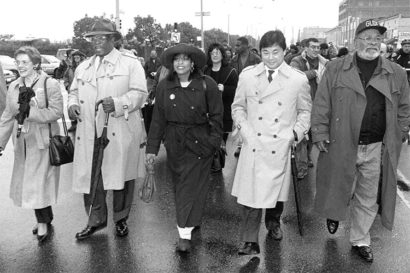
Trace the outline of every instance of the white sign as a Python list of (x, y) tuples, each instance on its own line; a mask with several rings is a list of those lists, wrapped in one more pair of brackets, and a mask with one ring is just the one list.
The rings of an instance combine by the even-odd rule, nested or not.
[[(202, 12), (202, 16), (210, 16), (210, 12), (209, 11), (207, 12)], [(195, 12), (195, 16), (201, 16), (201, 12)]]
[(172, 32), (171, 35), (171, 41), (175, 43), (180, 43), (180, 33), (178, 32)]

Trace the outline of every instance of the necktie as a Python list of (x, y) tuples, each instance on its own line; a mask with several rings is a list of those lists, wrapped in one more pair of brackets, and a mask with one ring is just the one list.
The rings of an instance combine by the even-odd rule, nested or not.
[(268, 78), (269, 84), (272, 80), (272, 75), (274, 72), (274, 70), (268, 70), (269, 76), (268, 74)]

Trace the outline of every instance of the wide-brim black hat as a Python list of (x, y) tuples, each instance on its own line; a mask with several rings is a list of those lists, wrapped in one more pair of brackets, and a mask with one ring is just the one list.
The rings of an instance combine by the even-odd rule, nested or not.
[(173, 63), (174, 56), (178, 54), (185, 54), (190, 57), (193, 62), (195, 67), (201, 69), (205, 66), (206, 62), (206, 56), (204, 52), (198, 48), (184, 43), (180, 43), (180, 44), (174, 46), (167, 49), (162, 53), (161, 58), (161, 63), (166, 67), (169, 69), (172, 67)]
[(83, 37), (90, 37), (98, 35), (106, 35), (113, 34), (116, 38), (117, 41), (118, 37), (122, 37), (121, 33), (116, 30), (116, 24), (111, 21), (107, 19), (98, 19), (92, 26), (89, 32), (85, 33)]

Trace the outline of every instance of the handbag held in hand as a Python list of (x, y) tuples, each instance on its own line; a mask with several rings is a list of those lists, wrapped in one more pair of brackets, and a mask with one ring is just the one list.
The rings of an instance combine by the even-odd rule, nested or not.
[[(70, 137), (68, 134), (67, 128), (64, 116), (64, 113), (62, 117), (64, 132), (65, 135), (56, 135), (52, 136), (51, 129), (51, 125), (52, 124), (48, 123), (49, 131), (49, 139), (50, 137), (49, 150), (50, 164), (53, 166), (59, 166), (64, 164), (73, 162), (74, 152), (74, 146)], [(48, 108), (48, 100), (47, 87), (46, 83), (48, 78), (46, 78), (44, 85), (45, 94), (46, 102), (46, 108)]]

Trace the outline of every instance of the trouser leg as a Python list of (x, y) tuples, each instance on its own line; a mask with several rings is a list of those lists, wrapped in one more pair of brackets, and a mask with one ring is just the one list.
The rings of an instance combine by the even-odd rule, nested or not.
[(379, 185), (382, 142), (365, 145), (359, 145), (357, 160), (357, 171), (356, 180), (352, 203), (352, 212), (350, 234), (350, 241), (352, 245), (370, 245), (371, 240), (369, 231), (373, 223), (378, 211), (377, 196)]
[(53, 219), (53, 215), (52, 208), (53, 207), (49, 206), (41, 209), (35, 209), (35, 214), (37, 221), (37, 223), (43, 223), (47, 224), (51, 223)]
[(268, 230), (271, 230), (278, 226), (280, 226), (280, 218), (282, 214), (284, 207), (284, 202), (282, 202), (278, 201), (275, 208), (272, 208), (266, 209), (265, 218), (265, 225)]
[(130, 212), (133, 200), (135, 184), (135, 180), (129, 180), (124, 183), (124, 189), (120, 190), (114, 190), (113, 193), (113, 218), (114, 222), (118, 222), (118, 221), (123, 219), (127, 219)]
[(225, 144), (226, 144), (228, 137), (229, 133), (228, 132), (224, 132), (223, 135), (223, 140)]
[(240, 234), (240, 240), (244, 242), (254, 242), (258, 243), (259, 232), (262, 215), (262, 209), (258, 209), (245, 206), (241, 205), (241, 212), (242, 216)]
[[(101, 173), (97, 182), (95, 192), (95, 196), (93, 202), (91, 199), (91, 194), (84, 194), (84, 201), (86, 212), (89, 216), (88, 223), (89, 226), (94, 226), (94, 227), (102, 225), (106, 225), (107, 221), (107, 210), (106, 197), (107, 191), (105, 191), (103, 185), (102, 176)], [(91, 211), (90, 209), (91, 206)]]

